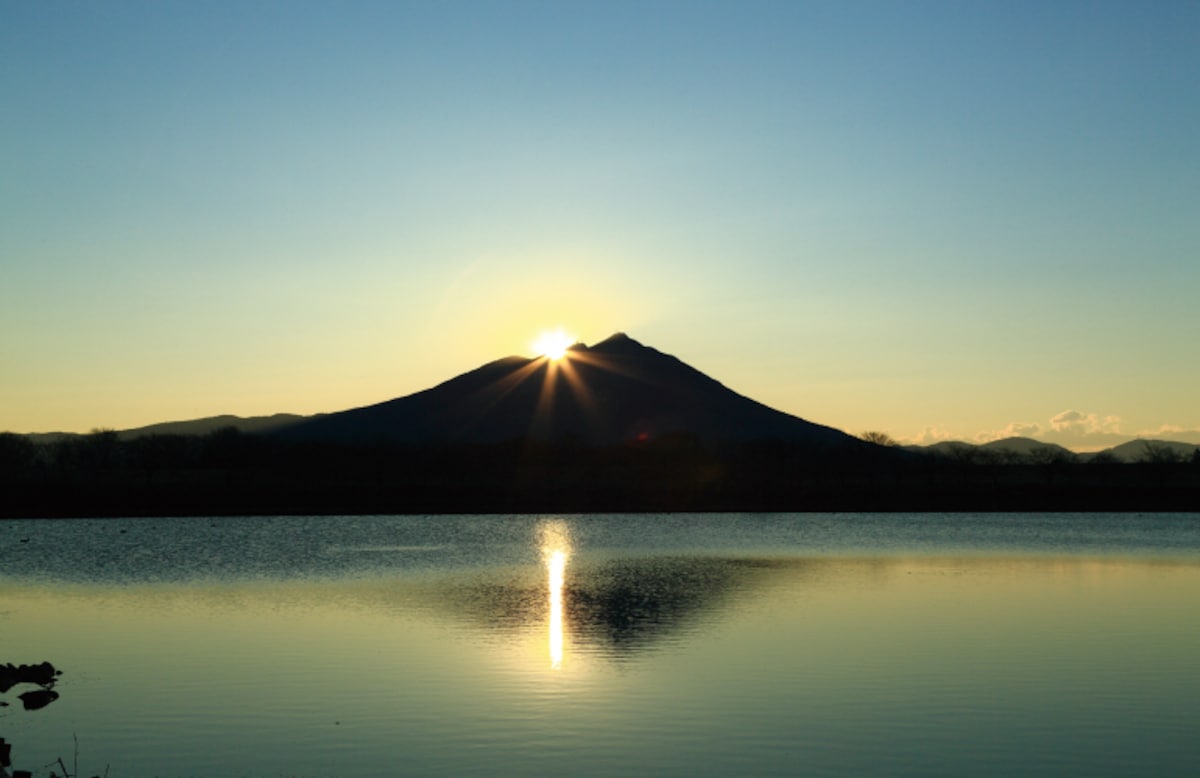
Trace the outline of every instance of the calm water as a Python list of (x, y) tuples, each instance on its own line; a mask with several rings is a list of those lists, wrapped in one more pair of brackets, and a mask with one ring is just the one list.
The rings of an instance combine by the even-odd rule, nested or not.
[(0, 696), (0, 735), (13, 744), (14, 765), (43, 775), (60, 755), (70, 767), (77, 735), (81, 772), (117, 776), (654, 775), (1062, 775), (1200, 775), (1200, 515), (736, 515), (273, 518), (0, 522), (0, 663), (50, 661), (63, 670), (58, 699), (40, 711), (23, 711), (16, 688)]

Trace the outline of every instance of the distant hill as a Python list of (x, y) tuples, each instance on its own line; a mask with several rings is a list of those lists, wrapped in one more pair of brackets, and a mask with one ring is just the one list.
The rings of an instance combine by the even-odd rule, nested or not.
[(1189, 461), (1200, 449), (1196, 444), (1172, 441), (1136, 439), (1102, 451), (1078, 454), (1056, 444), (1026, 438), (1014, 437), (978, 445), (961, 441), (943, 441), (926, 446), (904, 446), (906, 450), (962, 461), (987, 462), (1024, 462), (1028, 463), (1114, 461), (1130, 463), (1152, 461)]
[(424, 391), (382, 403), (313, 418), (276, 430), (277, 436), (294, 440), (452, 444), (497, 442), (521, 438), (603, 445), (658, 438), (663, 435), (684, 434), (705, 441), (777, 440), (817, 447), (865, 447), (869, 445), (840, 431), (781, 412), (736, 393), (683, 362), (620, 333), (590, 347), (577, 343), (561, 361), (513, 357), (497, 360)]
[(1021, 455), (1041, 454), (1046, 453), (1070, 458), (1075, 456), (1074, 452), (1059, 445), (1035, 440), (1023, 437), (1011, 437), (985, 443), (980, 447), (986, 450), (1013, 453)]
[[(280, 413), (269, 416), (249, 417), (241, 417), (233, 415), (222, 415), (190, 420), (163, 422), (135, 428), (116, 431), (119, 440), (129, 440), (154, 435), (182, 435), (186, 436), (205, 435), (220, 429), (235, 428), (244, 433), (264, 433), (295, 424), (309, 417), (293, 414)], [(37, 444), (44, 445), (84, 437), (87, 433), (50, 432), (48, 433), (30, 433), (23, 436)]]
[(948, 440), (926, 445), (906, 445), (901, 447), (908, 451), (934, 455), (949, 458), (970, 458), (981, 446), (961, 441), (952, 441)]
[(1097, 456), (1102, 453), (1110, 455), (1116, 460), (1126, 462), (1153, 461), (1158, 458), (1168, 461), (1173, 458), (1183, 461), (1190, 460), (1200, 448), (1197, 444), (1158, 440), (1137, 439), (1119, 445), (1103, 452), (1097, 452)]
[(929, 454), (966, 463), (989, 464), (1018, 463), (1041, 464), (1056, 462), (1072, 462), (1077, 460), (1078, 455), (1062, 446), (1022, 437), (1011, 437), (978, 445), (960, 441), (944, 441), (928, 446), (906, 446), (907, 450)]
[(248, 417), (240, 417), (232, 415), (222, 415), (192, 420), (165, 422), (127, 430), (123, 430), (118, 433), (119, 438), (126, 440), (152, 435), (201, 435), (232, 427), (244, 433), (264, 433), (294, 425), (309, 417), (292, 414), (279, 413), (270, 416)]

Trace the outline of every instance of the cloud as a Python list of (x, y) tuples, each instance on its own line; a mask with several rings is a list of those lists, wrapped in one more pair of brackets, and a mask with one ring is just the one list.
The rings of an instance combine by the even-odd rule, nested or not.
[(1072, 409), (1060, 412), (1049, 419), (1046, 424), (1025, 421), (1011, 422), (1002, 428), (980, 432), (975, 437), (975, 442), (984, 443), (1014, 437), (1023, 437), (1056, 444), (1077, 451), (1092, 451), (1104, 449), (1127, 441), (1134, 436), (1120, 432), (1121, 418), (1114, 415), (1104, 415)]
[[(980, 431), (970, 442), (981, 444), (1013, 437), (1022, 437), (1060, 445), (1078, 452), (1089, 452), (1103, 450), (1138, 438), (1174, 441), (1200, 445), (1200, 428), (1190, 428), (1172, 424), (1163, 424), (1156, 428), (1144, 429), (1131, 433), (1121, 432), (1122, 421), (1119, 416), (1069, 409), (1052, 416), (1045, 424), (1025, 421), (1011, 422), (999, 429)], [(903, 444), (929, 445), (948, 440), (969, 440), (964, 436), (954, 434), (939, 426), (929, 426), (914, 436), (898, 438)]]
[(1101, 417), (1094, 413), (1085, 413), (1075, 410), (1065, 410), (1051, 418), (1049, 422), (1052, 430), (1056, 432), (1068, 432), (1087, 435), (1094, 434), (1120, 434), (1120, 418), (1112, 415)]
[(1061, 430), (1083, 422), (1088, 416), (1078, 411), (1068, 410), (1059, 413), (1050, 419), (1051, 427), (1056, 430)]
[(1030, 438), (1036, 438), (1043, 433), (1043, 427), (1035, 422), (1011, 422), (1003, 428), (993, 431), (986, 431), (978, 433), (975, 437), (976, 442), (983, 443), (1015, 437)]
[(1072, 409), (1059, 412), (1048, 420), (1048, 427), (1042, 427), (1036, 438), (1044, 442), (1057, 444), (1076, 451), (1094, 451), (1114, 446), (1129, 440), (1133, 436), (1121, 432), (1121, 418), (1115, 415), (1104, 415)]
[(1162, 424), (1158, 428), (1141, 430), (1136, 433), (1135, 437), (1144, 439), (1173, 441), (1196, 444), (1200, 445), (1200, 428), (1186, 428), (1180, 425)]
[(958, 439), (957, 437), (942, 427), (938, 426), (930, 426), (925, 428), (914, 436), (902, 437), (896, 438), (900, 443), (908, 445), (930, 445), (941, 441)]

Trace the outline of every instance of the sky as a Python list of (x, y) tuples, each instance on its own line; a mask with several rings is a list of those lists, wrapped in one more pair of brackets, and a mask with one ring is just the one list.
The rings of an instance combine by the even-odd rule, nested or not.
[(559, 327), (590, 344), (620, 330), (775, 408), (853, 433), (879, 429), (905, 442), (982, 441), (1018, 434), (1092, 451), (1136, 436), (1200, 441), (1200, 2), (881, 2), (349, 2), (47, 2), (0, 5), (0, 431), (37, 432), (122, 428), (205, 416), (329, 412), (408, 395), (507, 354), (529, 355), (538, 332)]

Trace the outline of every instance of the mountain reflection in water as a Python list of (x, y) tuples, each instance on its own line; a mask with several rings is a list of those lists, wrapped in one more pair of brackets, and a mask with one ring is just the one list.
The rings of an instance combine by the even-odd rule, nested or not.
[(553, 667), (562, 664), (565, 646), (615, 661), (625, 661), (702, 625), (705, 618), (737, 597), (753, 596), (754, 583), (785, 563), (759, 559), (688, 557), (662, 557), (566, 563), (567, 555), (561, 551), (546, 557), (547, 579), (538, 582), (518, 573), (500, 580), (480, 579), (425, 588), (421, 595), (435, 600), (441, 616), (464, 619), (481, 628), (512, 635), (543, 623), (549, 630), (549, 651)]
[[(560, 669), (570, 649), (614, 661), (625, 661), (690, 631), (735, 597), (754, 597), (755, 582), (785, 562), (761, 559), (685, 555), (608, 558), (575, 554), (569, 521), (554, 519), (539, 523), (533, 540), (540, 552), (541, 570), (527, 567), (488, 568), (467, 576), (431, 577), (414, 586), (401, 585), (405, 594), (392, 590), (390, 596), (401, 596), (442, 620), (458, 621), (496, 636), (515, 638), (535, 630), (544, 630), (550, 667)], [(795, 568), (795, 560), (785, 565)]]

